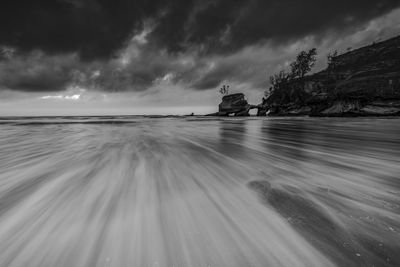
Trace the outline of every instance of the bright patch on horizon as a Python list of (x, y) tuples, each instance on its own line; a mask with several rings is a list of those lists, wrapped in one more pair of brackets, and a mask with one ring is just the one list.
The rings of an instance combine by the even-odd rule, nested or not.
[[(69, 86), (65, 93), (66, 94), (54, 95), (48, 95), (40, 97), (42, 99), (49, 99), (68, 100), (73, 100), (78, 101), (76, 100), (81, 100), (83, 95), (86, 91), (87, 90), (79, 86), (73, 85), (74, 86)], [(98, 75), (101, 73), (98, 73), (94, 72), (93, 75)]]
[[(86, 91), (86, 89), (81, 87), (77, 85), (73, 85), (68, 87), (65, 94), (55, 95), (50, 95), (39, 97), (42, 99), (56, 99), (75, 100), (82, 100), (82, 98), (84, 95)], [(96, 72), (93, 72), (92, 76), (99, 76), (100, 74), (100, 72), (98, 71), (94, 71)]]
[(58, 99), (75, 100), (80, 100), (81, 96), (82, 95), (76, 94), (74, 95), (50, 95), (39, 97), (42, 99)]
[(78, 100), (80, 99), (80, 95), (74, 95), (70, 96), (65, 96), (65, 99)]

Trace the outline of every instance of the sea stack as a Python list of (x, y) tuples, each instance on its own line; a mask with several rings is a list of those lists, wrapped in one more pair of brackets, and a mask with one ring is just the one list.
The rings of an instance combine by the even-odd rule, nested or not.
[(237, 94), (232, 94), (224, 96), (222, 99), (222, 101), (219, 105), (219, 110), (218, 115), (221, 116), (227, 116), (231, 115), (238, 116), (249, 116), (249, 110), (251, 109), (251, 105), (249, 105), (243, 93), (235, 93)]

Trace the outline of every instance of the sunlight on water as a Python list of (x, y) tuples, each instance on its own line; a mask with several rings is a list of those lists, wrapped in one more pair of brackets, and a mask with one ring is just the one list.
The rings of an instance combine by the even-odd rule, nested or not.
[(72, 118), (0, 119), (0, 266), (173, 266), (178, 267), (195, 266), (395, 266), (400, 266), (400, 127), (400, 119), (315, 119), (303, 118), (243, 119), (104, 117), (100, 118)]

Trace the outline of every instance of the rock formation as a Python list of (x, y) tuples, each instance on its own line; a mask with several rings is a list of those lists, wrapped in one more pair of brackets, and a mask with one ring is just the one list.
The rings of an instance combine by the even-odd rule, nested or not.
[(248, 103), (243, 93), (237, 93), (235, 94), (227, 95), (222, 98), (222, 102), (219, 105), (219, 110), (217, 114), (215, 115), (224, 116), (228, 116), (232, 114), (235, 116), (249, 116), (249, 110), (253, 108), (254, 108), (254, 106), (249, 104)]
[(280, 85), (260, 106), (259, 113), (263, 115), (264, 110), (268, 110), (270, 115), (303, 115), (326, 116), (355, 116), (378, 115), (400, 115), (400, 36), (362, 48), (334, 57), (326, 69), (316, 74), (296, 79)]

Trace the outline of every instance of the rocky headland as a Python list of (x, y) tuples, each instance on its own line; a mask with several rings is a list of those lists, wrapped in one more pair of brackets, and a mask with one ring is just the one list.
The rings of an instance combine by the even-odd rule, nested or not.
[(243, 94), (237, 94), (224, 96), (219, 107), (219, 112), (213, 115), (225, 116), (232, 114), (238, 116), (247, 116), (251, 108), (257, 108), (259, 116), (271, 115), (284, 116), (304, 115), (317, 116), (381, 116), (400, 115), (400, 36), (391, 39), (354, 50), (332, 58), (327, 68), (315, 74), (293, 79), (280, 84), (278, 88), (274, 89), (268, 97), (263, 99), (262, 103), (258, 105), (250, 105), (245, 99)]

